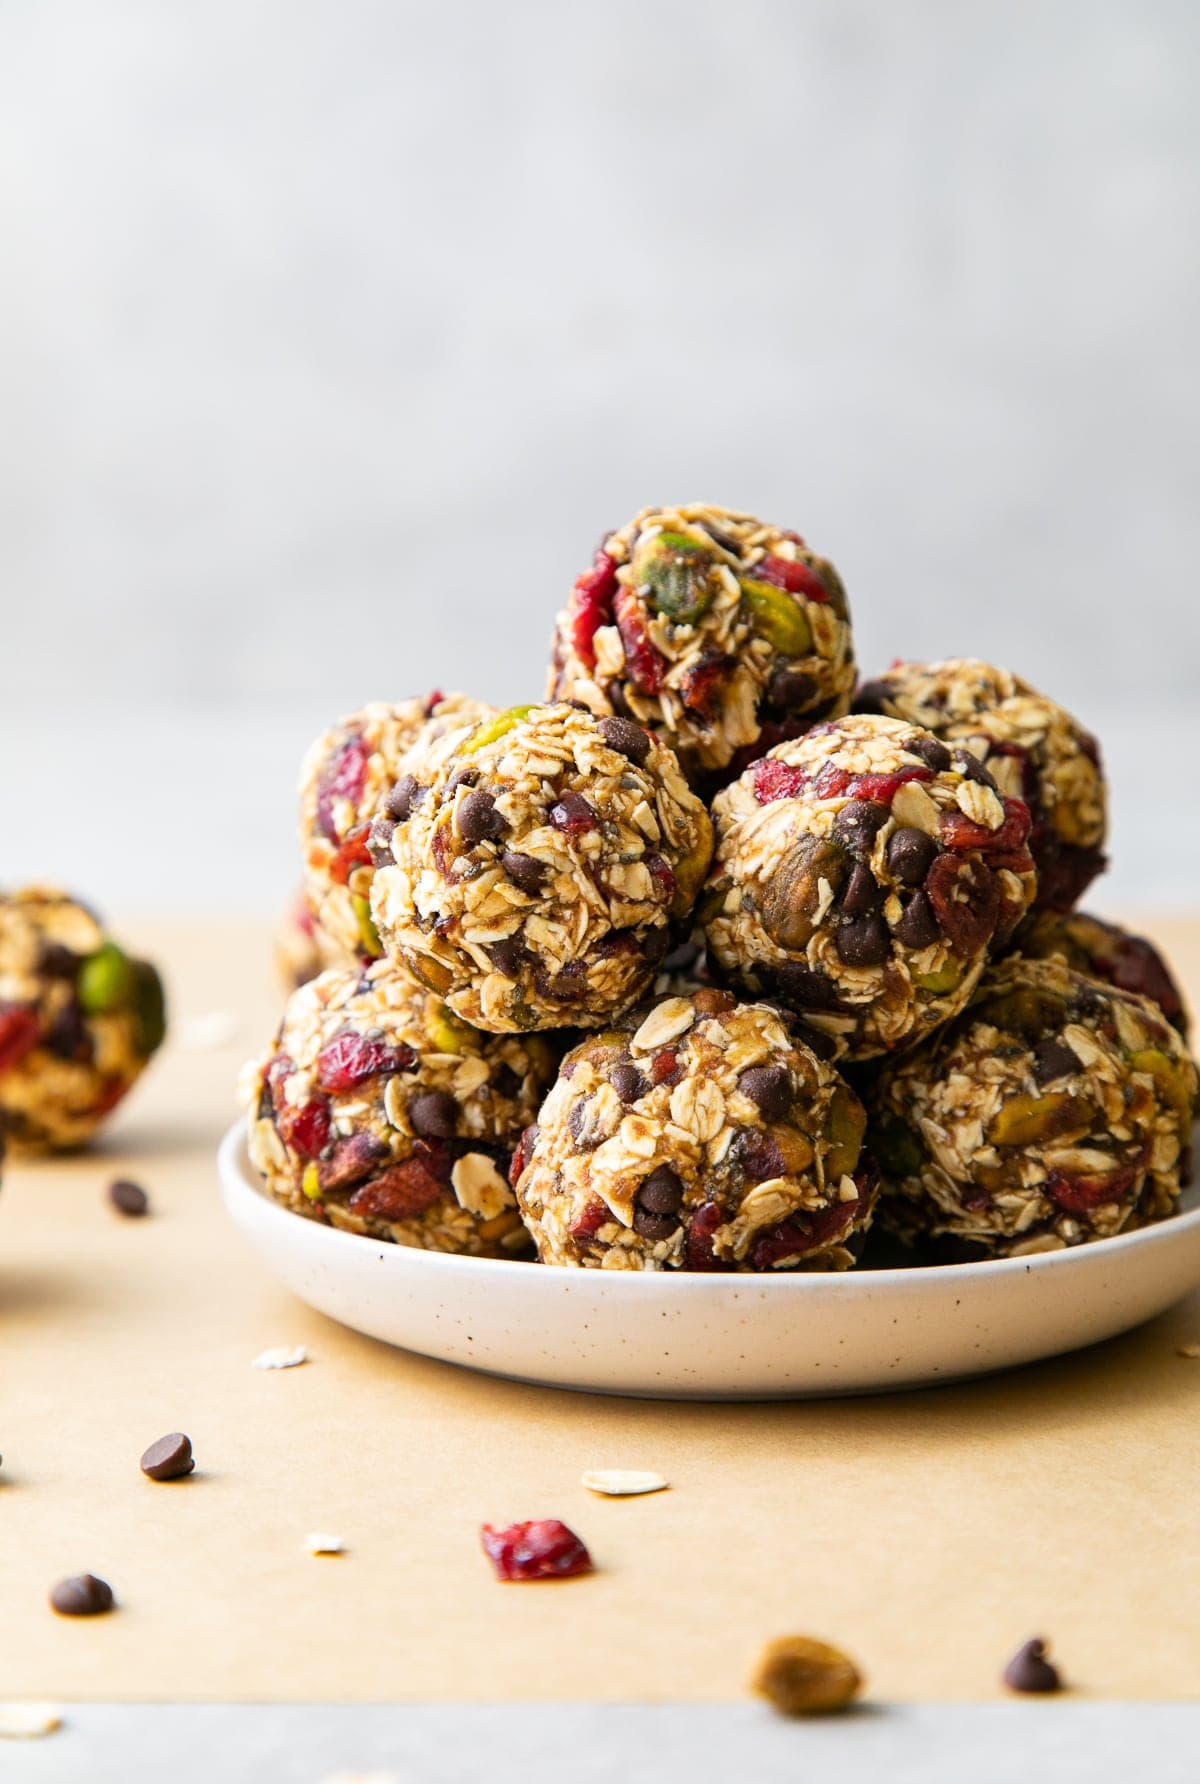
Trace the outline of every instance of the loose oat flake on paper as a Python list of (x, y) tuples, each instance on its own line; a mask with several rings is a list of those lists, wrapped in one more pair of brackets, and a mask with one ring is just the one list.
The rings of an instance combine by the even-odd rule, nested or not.
[(258, 1369), (270, 1370), (287, 1369), (303, 1365), (308, 1359), (308, 1353), (303, 1345), (292, 1347), (277, 1347), (266, 1350), (253, 1360), (251, 1367)]
[(581, 1478), (584, 1486), (590, 1491), (605, 1496), (635, 1496), (654, 1493), (664, 1490), (669, 1486), (667, 1479), (656, 1472), (616, 1469), (586, 1470)]
[(57, 1706), (49, 1703), (26, 1702), (0, 1703), (0, 1738), (23, 1739), (33, 1739), (42, 1737), (58, 1730), (62, 1724), (61, 1712)]
[(324, 1555), (339, 1555), (345, 1553), (345, 1543), (340, 1536), (322, 1532), (310, 1532), (305, 1539), (305, 1545), (309, 1553), (315, 1556)]

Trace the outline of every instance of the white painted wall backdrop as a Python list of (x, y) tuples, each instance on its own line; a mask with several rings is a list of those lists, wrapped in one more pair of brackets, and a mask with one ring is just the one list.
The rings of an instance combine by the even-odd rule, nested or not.
[(602, 529), (649, 500), (715, 498), (797, 525), (842, 568), (856, 608), (862, 661), (967, 650), (1012, 663), (1076, 709), (1104, 735), (1116, 786), (1116, 863), (1107, 902), (1200, 903), (1197, 807), (1200, 513), (1200, 11), (1186, 1), (692, 0), (420, 4), (383, 0), (11, 0), (0, 23), (0, 879), (56, 874), (120, 909), (268, 909), (292, 877), (292, 779), (307, 736), (344, 707), (442, 682), (503, 700), (539, 690), (550, 614)]

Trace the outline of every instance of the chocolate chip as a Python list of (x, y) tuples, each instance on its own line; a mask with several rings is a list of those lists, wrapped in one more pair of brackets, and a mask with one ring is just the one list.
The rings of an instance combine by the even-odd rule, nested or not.
[(507, 1062), (502, 1062), (494, 1070), (492, 1076), (492, 1088), (495, 1094), (502, 1097), (513, 1098), (519, 1094), (523, 1080)]
[(1056, 1668), (1047, 1660), (1044, 1640), (1035, 1638), (1027, 1642), (1017, 1651), (1004, 1669), (1003, 1680), (1010, 1689), (1022, 1693), (1052, 1693), (1062, 1689), (1061, 1678)]
[(787, 711), (803, 709), (810, 703), (816, 690), (813, 678), (801, 672), (789, 669), (779, 669), (772, 675), (768, 687), (768, 701), (774, 707)]
[(455, 1098), (446, 1091), (424, 1091), (410, 1100), (407, 1106), (407, 1114), (414, 1133), (423, 1138), (438, 1139), (449, 1139), (455, 1136), (460, 1108)]
[(396, 822), (405, 821), (409, 818), (421, 790), (419, 784), (413, 775), (407, 774), (399, 779), (392, 788), (385, 802), (385, 812)]
[(447, 798), (451, 798), (460, 786), (474, 787), (479, 779), (480, 771), (477, 767), (469, 765), (461, 765), (452, 772), (446, 784), (445, 793)]
[(650, 751), (650, 739), (644, 728), (624, 717), (605, 717), (599, 721), (599, 729), (608, 747), (635, 763), (642, 763)]
[(493, 797), (484, 791), (472, 791), (466, 795), (457, 808), (457, 822), (460, 833), (468, 843), (474, 844), (503, 835), (507, 828), (507, 822), (497, 809)]
[(802, 1009), (814, 1009), (829, 1010), (838, 1008), (840, 1002), (836, 987), (831, 979), (819, 970), (791, 962), (781, 962), (776, 970), (781, 993), (785, 999)]
[(885, 712), (887, 704), (892, 699), (892, 690), (890, 684), (881, 678), (863, 682), (854, 696), (853, 709), (856, 713), (872, 713), (881, 714)]
[(677, 1230), (679, 1223), (674, 1215), (655, 1213), (639, 1205), (635, 1205), (633, 1217), (633, 1226), (636, 1233), (652, 1242), (657, 1242), (668, 1238)]
[(506, 874), (521, 889), (530, 894), (538, 893), (548, 870), (546, 864), (529, 855), (515, 851), (506, 851), (501, 858), (501, 864)]
[(639, 1207), (655, 1215), (673, 1215), (677, 1213), (684, 1199), (684, 1185), (675, 1171), (670, 1166), (664, 1165), (659, 1167), (642, 1182), (636, 1194), (635, 1201)]
[(978, 758), (969, 750), (962, 748), (954, 750), (952, 765), (965, 779), (995, 790), (995, 782), (990, 772)]
[(507, 977), (515, 979), (519, 977), (526, 953), (520, 932), (487, 947), (486, 951), (495, 969)]
[(179, 1431), (162, 1437), (150, 1446), (141, 1457), (140, 1463), (141, 1471), (155, 1481), (167, 1481), (184, 1477), (192, 1472), (195, 1466), (191, 1442), (188, 1436)]
[(768, 1120), (781, 1120), (788, 1113), (792, 1098), (792, 1085), (789, 1072), (781, 1065), (754, 1066), (743, 1073), (738, 1081), (738, 1089), (755, 1104)]
[(611, 1074), (610, 1082), (623, 1103), (627, 1104), (638, 1099), (646, 1086), (641, 1073), (629, 1062), (621, 1061), (614, 1068)]
[(905, 946), (915, 951), (929, 947), (939, 939), (940, 931), (932, 906), (925, 892), (919, 890), (912, 894), (893, 930), (895, 937)]
[(949, 768), (951, 760), (950, 752), (941, 741), (931, 736), (921, 736), (914, 739), (906, 740), (902, 746), (905, 752), (916, 757), (935, 773), (943, 772)]
[(892, 875), (904, 885), (914, 887), (922, 885), (936, 851), (936, 845), (932, 838), (918, 828), (907, 827), (896, 830), (887, 843), (887, 864)]
[(755, 1130), (743, 1130), (737, 1137), (731, 1150), (731, 1156), (739, 1166), (747, 1182), (752, 1183), (764, 1182), (785, 1175), (785, 1163), (781, 1149), (771, 1135)]
[(856, 862), (844, 887), (839, 902), (841, 909), (851, 915), (860, 915), (877, 909), (883, 900), (884, 893), (867, 866), (861, 862)]
[(42, 972), (49, 977), (74, 979), (80, 963), (80, 957), (70, 949), (59, 943), (50, 941), (43, 941), (40, 948), (39, 965)]
[(870, 855), (878, 831), (890, 816), (889, 808), (877, 802), (852, 800), (837, 813), (832, 826), (832, 837), (853, 855), (861, 859)]
[(1034, 1069), (1037, 1083), (1044, 1084), (1059, 1078), (1077, 1073), (1080, 1069), (1080, 1061), (1069, 1046), (1059, 1039), (1049, 1038), (1038, 1043), (1034, 1051)]
[(41, 1045), (56, 1057), (72, 1060), (90, 1060), (94, 1054), (94, 1043), (80, 1007), (73, 996), (41, 1036)]
[(551, 975), (542, 972), (537, 975), (537, 986), (541, 995), (555, 1002), (573, 1003), (587, 996), (589, 988), (587, 964), (582, 959), (568, 962), (557, 974)]
[(108, 1196), (114, 1208), (122, 1214), (131, 1217), (140, 1217), (146, 1215), (149, 1209), (149, 1199), (147, 1193), (139, 1184), (127, 1179), (116, 1179), (109, 1185)]
[(56, 1584), (49, 1595), (52, 1609), (64, 1616), (90, 1616), (103, 1614), (113, 1609), (115, 1600), (111, 1587), (103, 1580), (90, 1574), (64, 1578)]
[(882, 917), (877, 914), (869, 914), (853, 918), (837, 928), (835, 935), (835, 943), (839, 957), (846, 965), (854, 967), (869, 967), (881, 965), (889, 956), (891, 945), (889, 933)]
[(588, 1134), (588, 1112), (591, 1099), (587, 1097), (580, 1097), (572, 1106), (568, 1116), (568, 1127), (574, 1141), (583, 1149), (595, 1148), (604, 1136), (594, 1129)]
[(369, 831), (367, 849), (375, 868), (380, 868), (390, 865), (392, 861), (392, 841), (396, 825), (396, 820), (382, 815), (374, 821)]

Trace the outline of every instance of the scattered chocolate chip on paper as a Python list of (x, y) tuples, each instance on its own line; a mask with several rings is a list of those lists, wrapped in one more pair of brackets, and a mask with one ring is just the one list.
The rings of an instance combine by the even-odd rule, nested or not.
[(173, 1432), (159, 1439), (145, 1451), (140, 1460), (141, 1471), (155, 1481), (167, 1481), (183, 1478), (194, 1470), (195, 1464), (190, 1440), (183, 1432)]
[(149, 1198), (145, 1189), (132, 1180), (120, 1178), (111, 1182), (108, 1188), (108, 1197), (114, 1209), (122, 1215), (132, 1218), (138, 1218), (146, 1215), (149, 1210)]
[(50, 1605), (61, 1616), (86, 1617), (105, 1614), (114, 1608), (115, 1601), (111, 1586), (105, 1581), (89, 1573), (77, 1576), (70, 1576), (59, 1581), (50, 1591)]
[(1062, 1689), (1062, 1682), (1057, 1669), (1046, 1657), (1046, 1644), (1043, 1639), (1035, 1638), (1023, 1644), (1008, 1663), (1003, 1674), (1003, 1682), (1012, 1690), (1019, 1693), (1052, 1693)]

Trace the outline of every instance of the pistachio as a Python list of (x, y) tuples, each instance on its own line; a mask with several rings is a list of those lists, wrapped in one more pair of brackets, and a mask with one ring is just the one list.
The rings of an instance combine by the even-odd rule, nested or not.
[(1185, 1122), (1191, 1119), (1193, 1104), (1191, 1087), (1182, 1069), (1158, 1049), (1151, 1048), (1135, 1051), (1130, 1060), (1131, 1070), (1151, 1076), (1158, 1088), (1162, 1099)]
[(717, 562), (713, 552), (701, 541), (679, 532), (665, 530), (646, 535), (639, 541), (632, 558), (631, 571), (634, 587), (649, 589), (650, 602), (657, 613), (680, 624), (692, 625), (707, 612), (714, 598), (713, 571)]
[(351, 894), (351, 901), (359, 936), (365, 952), (372, 957), (377, 958), (383, 955), (383, 947), (380, 937), (372, 916), (368, 899), (358, 894)]
[(761, 914), (765, 930), (779, 946), (797, 953), (805, 949), (814, 932), (824, 897), (822, 881), (836, 894), (850, 870), (850, 860), (844, 849), (831, 839), (802, 833), (762, 893)]
[(447, 1005), (439, 1001), (430, 1001), (426, 1006), (424, 1018), (425, 1028), (432, 1047), (438, 1053), (460, 1055), (465, 1051), (473, 1031)]
[(918, 989), (933, 994), (940, 995), (954, 991), (961, 982), (964, 970), (963, 963), (949, 955), (944, 965), (938, 970), (914, 976), (914, 983)]
[(501, 712), (478, 727), (462, 744), (459, 753), (465, 756), (473, 755), (481, 749), (502, 737), (515, 728), (533, 709), (531, 704), (513, 706)]
[(823, 1714), (843, 1709), (860, 1691), (863, 1681), (853, 1662), (838, 1649), (822, 1641), (804, 1636), (790, 1636), (776, 1639), (767, 1645), (760, 1656), (750, 1681), (751, 1689), (785, 1715)]
[(105, 943), (97, 952), (84, 960), (79, 970), (77, 989), (79, 1002), (85, 1012), (92, 1015), (109, 1013), (128, 1003), (134, 994), (134, 976), (131, 962), (118, 946), (111, 941)]
[(861, 1103), (848, 1086), (838, 1085), (833, 1091), (826, 1117), (826, 1135), (829, 1149), (825, 1155), (824, 1168), (826, 1182), (836, 1182), (844, 1175), (852, 1175), (858, 1164), (866, 1122), (866, 1113)]
[(305, 1167), (301, 1182), (302, 1192), (306, 1198), (312, 1201), (318, 1200), (321, 1192), (319, 1180), (318, 1167), (315, 1162), (310, 1162)]
[(750, 611), (755, 630), (767, 639), (780, 654), (793, 659), (810, 654), (813, 646), (812, 631), (803, 608), (788, 592), (767, 583), (744, 577), (740, 584), (743, 599)]
[(135, 960), (130, 962), (134, 1016), (138, 1027), (140, 1052), (147, 1058), (155, 1052), (164, 1040), (166, 1031), (166, 1011), (163, 984), (158, 972), (149, 961)]
[(1078, 1140), (1091, 1130), (1095, 1116), (1093, 1104), (1064, 1091), (1042, 1095), (1020, 1095), (1007, 1099), (989, 1125), (986, 1135), (990, 1144), (1008, 1146), (1022, 1146), (1043, 1143), (1052, 1139)]

